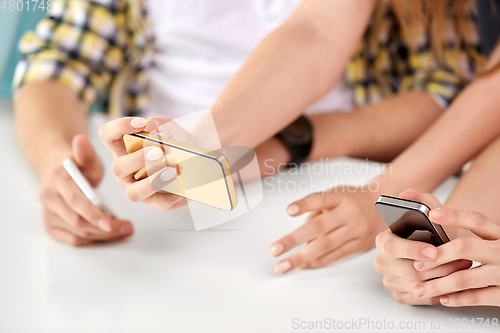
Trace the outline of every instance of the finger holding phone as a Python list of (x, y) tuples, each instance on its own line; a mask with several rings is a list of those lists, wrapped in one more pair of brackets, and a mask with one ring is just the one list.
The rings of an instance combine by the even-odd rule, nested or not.
[[(427, 281), (448, 276), (457, 272), (469, 269), (473, 263), (465, 258), (458, 258), (445, 262), (440, 265), (436, 265), (431, 269), (423, 271), (416, 268), (415, 262), (432, 261), (438, 257), (438, 252), (450, 242), (440, 246), (435, 246), (426, 242), (407, 239), (398, 236), (389, 229), (387, 229), (378, 235), (376, 239), (376, 245), (379, 251), (379, 255), (374, 262), (374, 266), (376, 270), (384, 275), (383, 280), (384, 286), (392, 292), (394, 298), (399, 301), (407, 304), (420, 305), (429, 305), (438, 304), (440, 301), (439, 297), (430, 294), (418, 296), (414, 292), (416, 286)], [(411, 200), (417, 202), (423, 202), (431, 208), (431, 212), (437, 210), (442, 209), (443, 205), (434, 197), (430, 194), (423, 194), (413, 190), (407, 190), (400, 195), (400, 199)], [(452, 238), (468, 234), (462, 232), (457, 228), (451, 228), (446, 228), (447, 235)], [(432, 240), (424, 237), (428, 242)], [(441, 222), (433, 221), (439, 224)]]
[(184, 142), (194, 143), (195, 139), (190, 133), (183, 129), (168, 117), (151, 117), (147, 119), (138, 117), (124, 117), (109, 122), (100, 128), (100, 136), (105, 145), (113, 152), (115, 159), (111, 166), (112, 173), (120, 185), (125, 186), (128, 199), (134, 202), (142, 202), (154, 209), (160, 211), (166, 211), (177, 207), (185, 203), (182, 197), (168, 193), (161, 193), (157, 191), (177, 179), (177, 171), (174, 166), (164, 165), (146, 178), (137, 180), (133, 177), (137, 172), (146, 167), (163, 161), (164, 153), (158, 144), (149, 145), (128, 155), (123, 138), (124, 135), (138, 133), (145, 131), (155, 133)]
[(430, 217), (433, 222), (448, 226), (469, 230), (477, 237), (459, 237), (439, 247), (437, 256), (432, 260), (425, 259), (415, 261), (414, 266), (418, 271), (424, 274), (439, 267), (458, 260), (472, 260), (482, 264), (469, 270), (458, 271), (446, 276), (436, 279), (419, 283), (414, 288), (414, 294), (420, 298), (430, 297), (439, 299), (442, 305), (451, 307), (470, 306), (500, 306), (500, 225), (490, 220), (479, 212), (462, 211), (446, 208), (440, 208), (430, 212)]
[[(92, 204), (73, 180), (59, 161), (42, 181), (39, 197), (43, 207), (43, 215), (45, 230), (56, 240), (74, 246), (81, 246), (96, 242), (117, 240), (129, 236), (133, 233), (133, 228), (130, 222), (113, 218)], [(103, 167), (86, 135), (76, 135), (72, 141), (72, 153), (70, 157), (92, 186), (97, 186), (103, 177)]]

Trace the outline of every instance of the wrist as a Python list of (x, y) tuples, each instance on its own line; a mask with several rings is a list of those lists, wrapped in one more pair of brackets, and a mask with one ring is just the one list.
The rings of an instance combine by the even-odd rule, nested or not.
[(280, 141), (285, 149), (286, 149), (290, 158), (286, 161), (290, 165), (298, 165), (308, 160), (311, 152), (313, 141), (313, 128), (309, 119), (302, 115), (297, 119), (278, 133), (276, 134), (274, 138)]

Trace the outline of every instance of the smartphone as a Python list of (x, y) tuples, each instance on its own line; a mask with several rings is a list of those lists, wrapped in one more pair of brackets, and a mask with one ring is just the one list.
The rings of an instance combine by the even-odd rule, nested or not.
[(92, 187), (88, 181), (84, 176), (79, 169), (70, 158), (63, 160), (63, 166), (73, 180), (91, 203), (98, 208), (111, 217), (115, 217), (115, 216), (105, 203), (105, 201), (101, 195)]
[(442, 226), (431, 221), (428, 216), (430, 209), (427, 205), (419, 202), (382, 195), (376, 201), (375, 206), (393, 233), (403, 238), (413, 240), (422, 241), (437, 246), (441, 245), (450, 241)]
[(176, 179), (161, 189), (161, 191), (173, 194), (227, 211), (233, 210), (237, 204), (237, 197), (226, 157), (221, 153), (205, 149), (163, 137), (154, 133), (143, 132), (135, 134), (128, 134), (123, 136), (126, 149), (129, 154), (148, 146), (155, 145), (161, 148), (164, 153), (164, 160), (159, 162), (138, 171), (134, 176), (137, 181), (152, 175), (167, 165), (176, 167), (178, 175)]

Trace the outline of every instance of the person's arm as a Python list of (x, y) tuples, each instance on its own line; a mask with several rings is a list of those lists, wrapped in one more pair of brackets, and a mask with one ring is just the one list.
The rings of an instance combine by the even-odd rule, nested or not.
[(64, 86), (54, 81), (42, 81), (28, 84), (20, 89), (17, 97), (14, 101), (15, 109), (15, 122), (17, 138), (21, 149), (39, 180), (44, 181), (55, 164), (60, 164), (64, 158), (71, 156), (71, 141), (78, 134), (87, 134), (87, 108), (83, 103)]
[[(363, 251), (373, 247), (376, 235), (387, 227), (376, 210), (373, 203), (380, 194), (395, 195), (410, 187), (423, 191), (431, 192), (443, 181), (479, 152), (491, 141), (500, 134), (500, 113), (498, 109), (500, 98), (498, 91), (500, 84), (500, 70), (485, 76), (477, 79), (455, 100), (447, 111), (420, 138), (401, 154), (383, 174), (375, 178), (367, 187), (361, 188), (355, 192), (347, 191), (343, 188), (332, 190), (325, 193), (315, 193), (291, 204), (288, 208), (289, 215), (296, 216), (309, 212), (313, 212), (304, 225), (272, 244), (269, 251), (273, 256), (278, 256), (304, 243), (308, 243), (303, 249), (277, 264), (277, 271), (283, 273), (302, 267), (317, 267), (325, 265), (352, 253)], [(368, 187), (375, 184), (373, 191)], [(493, 63), (499, 59), (490, 59)]]
[[(377, 180), (388, 192), (396, 194), (410, 187), (425, 192), (431, 192), (448, 177), (458, 170), (486, 146), (491, 141), (500, 134), (500, 96), (497, 91), (500, 84), (500, 70), (477, 79), (460, 94), (445, 113), (435, 122), (429, 130), (392, 162), (392, 172), (379, 176)], [(499, 44), (494, 52), (495, 57), (490, 58), (490, 64), (500, 62)]]
[(376, 3), (374, 0), (333, 1), (313, 0), (305, 0), (296, 10), (287, 21), (266, 37), (253, 52), (219, 97), (211, 109), (222, 146), (232, 145), (254, 147), (268, 139), (300, 115), (310, 105), (329, 91), (341, 77), (345, 67), (367, 27)]
[(71, 158), (93, 186), (98, 186), (103, 174), (103, 167), (85, 134), (87, 130), (87, 109), (81, 101), (60, 83), (48, 81), (26, 84), (19, 90), (15, 103), (15, 123), (17, 136), (20, 147), (38, 178), (41, 186), (40, 197), (43, 207), (43, 218), (46, 231), (55, 239), (64, 243), (77, 246), (85, 245), (98, 241), (105, 241), (118, 239), (131, 235), (134, 230), (129, 222), (112, 218), (93, 205), (77, 186), (63, 167), (61, 162), (66, 158)]
[[(124, 65), (127, 60), (124, 50), (129, 47), (126, 40), (120, 38), (127, 29), (124, 22), (116, 19), (116, 15), (123, 15), (128, 8), (120, 1), (105, 3), (89, 2), (83, 12), (81, 6), (72, 5), (79, 0), (68, 0), (54, 3), (54, 8), (37, 26), (36, 30), (25, 33), (19, 43), (22, 58), (17, 66), (13, 82), (14, 94), (16, 132), (20, 146), (37, 176), (41, 187), (39, 197), (43, 207), (43, 218), (46, 230), (55, 239), (71, 245), (83, 245), (99, 241), (119, 239), (131, 235), (134, 229), (129, 222), (112, 218), (92, 205), (62, 166), (63, 159), (70, 157), (94, 187), (100, 182), (103, 172), (103, 167), (87, 137), (87, 106), (93, 103), (97, 92), (109, 86), (114, 76)], [(95, 21), (93, 15), (98, 15), (100, 25), (91, 24), (87, 25), (75, 24), (81, 21), (82, 14), (88, 22)], [(114, 29), (116, 33), (110, 36), (109, 29)]]
[[(341, 156), (348, 156), (384, 162), (389, 162), (405, 149), (425, 131), (442, 114), (443, 110), (427, 92), (415, 90), (388, 98), (379, 103), (350, 112), (333, 112), (308, 115), (313, 128), (313, 146), (308, 160), (312, 161)], [(262, 175), (267, 177), (289, 162), (290, 156), (285, 146), (277, 138), (272, 138), (255, 148)]]

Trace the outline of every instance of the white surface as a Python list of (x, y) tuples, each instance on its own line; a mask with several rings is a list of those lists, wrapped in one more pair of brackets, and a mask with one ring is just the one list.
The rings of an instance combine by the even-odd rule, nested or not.
[[(151, 18), (155, 43), (152, 66), (149, 70), (151, 104), (147, 115), (166, 115), (174, 119), (199, 110), (211, 107), (227, 84), (261, 40), (288, 18), (302, 0), (148, 0), (148, 12)], [(347, 87), (342, 79), (339, 84), (317, 103), (308, 109), (312, 112), (339, 110), (352, 110), (354, 103), (354, 89)]]
[[(449, 318), (500, 318), (498, 308), (447, 309), (442, 307), (415, 307), (397, 303), (383, 287), (380, 275), (373, 270), (372, 263), (377, 254), (375, 250), (326, 268), (294, 272), (285, 276), (278, 276), (272, 271), (277, 260), (266, 252), (271, 242), (297, 227), (305, 219), (288, 217), (284, 207), (293, 200), (302, 197), (305, 193), (265, 193), (262, 203), (246, 215), (213, 229), (195, 232), (186, 210), (158, 214), (141, 205), (128, 202), (122, 188), (115, 183), (109, 171), (109, 156), (97, 139), (98, 124), (103, 118), (93, 117), (92, 136), (107, 164), (107, 171), (102, 189), (116, 214), (133, 220), (137, 234), (123, 243), (81, 248), (74, 248), (57, 243), (44, 234), (37, 196), (37, 184), (14, 142), (14, 133), (9, 106), (0, 105), (0, 132), (4, 134), (3, 155), (0, 164), (1, 183), (0, 282), (0, 332), (294, 332), (291, 319), (319, 321), (329, 318), (347, 320), (363, 318), (399, 322), (424, 320), (427, 329), (417, 332), (450, 331), (445, 325)], [(438, 193), (442, 200), (455, 183), (452, 179)], [(441, 321), (441, 330), (430, 329), (430, 321)], [(315, 181), (329, 178), (315, 176)], [(285, 175), (284, 180), (294, 179)]]

